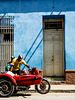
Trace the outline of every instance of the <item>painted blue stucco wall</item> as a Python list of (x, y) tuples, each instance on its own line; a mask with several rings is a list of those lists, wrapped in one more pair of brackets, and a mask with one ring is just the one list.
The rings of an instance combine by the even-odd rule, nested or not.
[[(25, 57), (27, 53), (29, 54), (27, 56), (25, 60), (27, 63), (28, 61), (29, 59), (29, 63), (28, 64), (31, 66), (35, 66), (40, 68), (38, 69), (41, 69), (43, 65), (42, 66), (43, 58), (43, 42), (42, 40), (41, 44), (40, 41), (43, 37), (43, 29), (42, 32), (41, 30), (42, 28), (42, 19), (41, 15), (34, 14), (30, 13), (31, 14), (20, 14), (16, 16), (15, 15), (14, 22), (14, 28), (15, 26), (14, 33), (14, 39), (15, 37), (14, 44), (15, 44), (14, 51), (15, 49), (14, 55), (17, 56), (20, 54), (23, 55), (23, 59)], [(37, 47), (39, 43), (40, 44), (39, 47)], [(29, 49), (30, 49), (30, 52), (28, 53)], [(39, 34), (39, 32), (41, 31), (41, 33)], [(38, 34), (40, 35), (38, 36), (38, 35)], [(37, 35), (38, 37), (37, 39)], [(36, 42), (35, 40), (36, 38)], [(32, 55), (32, 57), (30, 56)], [(31, 57), (31, 60), (30, 58)]]
[(66, 12), (65, 19), (65, 52), (66, 56), (65, 54), (66, 58), (66, 69), (70, 70), (73, 69), (75, 70), (75, 19), (74, 21), (75, 17), (75, 12), (70, 13), (72, 12), (68, 12), (67, 14)]
[(3, 13), (23, 13), (38, 12), (52, 12), (54, 8), (55, 13), (56, 12), (60, 12), (58, 11), (62, 12), (65, 11), (63, 12), (70, 11), (75, 11), (75, 0), (0, 0), (0, 9), (1, 7), (0, 12)]
[[(27, 62), (30, 57), (31, 57), (30, 61), (27, 63), (31, 66), (35, 66), (39, 69), (43, 69), (43, 42), (42, 37), (43, 39), (43, 33), (42, 29), (43, 27), (43, 23), (42, 19), (44, 15), (63, 15), (65, 16), (65, 20), (64, 37), (64, 69), (69, 70), (75, 70), (75, 37), (75, 1), (73, 0), (0, 0), (0, 14), (9, 15), (13, 15), (14, 17), (14, 55), (16, 58), (19, 54), (23, 54), (23, 59), (27, 53), (33, 44), (34, 44), (27, 57), (25, 60)], [(34, 42), (36, 38), (37, 38), (36, 42), (34, 43)], [(40, 32), (41, 30), (41, 34)], [(37, 35), (39, 34), (39, 36)], [(40, 42), (41, 40), (41, 44)], [(39, 47), (38, 45), (39, 43)], [(38, 39), (37, 37), (38, 36)]]

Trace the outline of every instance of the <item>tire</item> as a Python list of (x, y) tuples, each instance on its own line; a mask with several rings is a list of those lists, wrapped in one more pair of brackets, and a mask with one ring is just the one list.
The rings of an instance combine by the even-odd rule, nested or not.
[(37, 92), (41, 94), (45, 94), (49, 92), (50, 90), (50, 83), (45, 79), (43, 79), (41, 83), (37, 85), (35, 85), (35, 88)]
[(14, 94), (15, 94), (19, 91), (15, 89), (14, 89), (13, 95)]
[(0, 96), (5, 97), (12, 95), (14, 91), (14, 85), (11, 85), (13, 84), (9, 81), (5, 80), (0, 80)]

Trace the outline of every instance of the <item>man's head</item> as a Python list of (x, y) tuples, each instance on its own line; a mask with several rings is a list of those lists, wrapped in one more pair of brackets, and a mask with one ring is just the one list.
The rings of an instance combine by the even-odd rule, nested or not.
[(11, 61), (16, 57), (12, 56), (11, 56)]
[(19, 55), (17, 60), (20, 61), (23, 59), (22, 55)]

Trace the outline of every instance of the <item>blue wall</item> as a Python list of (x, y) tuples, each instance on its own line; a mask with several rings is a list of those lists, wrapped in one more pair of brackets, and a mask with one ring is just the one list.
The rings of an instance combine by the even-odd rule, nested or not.
[(75, 19), (74, 21), (75, 17), (75, 12), (70, 13), (72, 12), (68, 12), (67, 14), (66, 12), (65, 21), (65, 45), (66, 59), (66, 69), (75, 69)]
[(71, 11), (75, 11), (75, 0), (0, 0), (0, 13), (23, 13), (38, 12), (53, 12), (51, 11), (60, 12)]
[[(29, 60), (28, 64), (31, 66), (35, 66), (40, 69), (44, 68), (43, 67), (43, 41), (40, 40), (42, 40), (43, 36), (43, 32), (41, 30), (43, 26), (43, 22), (42, 19), (44, 15), (65, 15), (65, 33), (64, 31), (65, 37), (65, 45), (64, 49), (65, 53), (64, 52), (65, 60), (64, 68), (68, 70), (73, 69), (71, 70), (75, 69), (75, 36), (75, 1), (73, 0), (0, 0), (0, 13), (2, 14), (13, 15), (14, 17), (14, 54), (16, 58), (19, 54), (22, 54), (24, 58), (30, 48), (31, 48), (32, 44), (34, 44), (32, 48), (28, 54), (27, 58), (25, 59), (26, 63), (31, 56), (30, 62)], [(34, 42), (37, 36), (38, 36), (38, 37), (35, 43)], [(41, 31), (40, 35), (39, 33)], [(37, 35), (39, 34), (39, 36)], [(38, 45), (39, 43), (39, 47)], [(40, 42), (41, 41), (41, 44)]]
[[(25, 57), (27, 53), (28, 53), (28, 54), (25, 60), (27, 62), (29, 59), (29, 63), (27, 63), (31, 66), (35, 66), (40, 68), (38, 69), (41, 69), (43, 65), (42, 66), (43, 62), (42, 64), (43, 60), (43, 40), (40, 44), (40, 41), (43, 37), (43, 29), (41, 32), (42, 26), (42, 16), (37, 14), (32, 13), (30, 14), (20, 14), (15, 16), (14, 21), (14, 30), (15, 28), (14, 33), (14, 38), (15, 38), (14, 42), (15, 46), (14, 50), (15, 52), (14, 51), (16, 58), (19, 54), (23, 55), (23, 59)], [(28, 52), (29, 50), (30, 48), (30, 52)], [(39, 48), (38, 46), (39, 43)], [(38, 35), (39, 33), (39, 37)], [(35, 40), (36, 38), (36, 42)], [(30, 58), (31, 56), (31, 60)]]

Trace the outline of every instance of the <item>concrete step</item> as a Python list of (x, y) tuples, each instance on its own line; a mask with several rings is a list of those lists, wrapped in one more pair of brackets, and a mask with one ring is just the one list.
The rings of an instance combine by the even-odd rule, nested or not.
[(51, 85), (57, 85), (66, 84), (66, 81), (49, 81)]
[(51, 83), (49, 84), (55, 85), (66, 84), (66, 80), (65, 82), (64, 77), (43, 77), (46, 79)]

